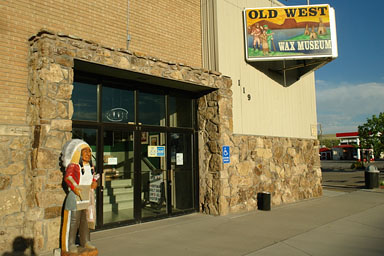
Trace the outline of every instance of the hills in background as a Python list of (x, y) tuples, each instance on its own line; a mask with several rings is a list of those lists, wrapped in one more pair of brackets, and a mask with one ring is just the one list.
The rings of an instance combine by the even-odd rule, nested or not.
[[(320, 23), (321, 22), (296, 22), (296, 20), (292, 18), (290, 19), (285, 19), (284, 23), (280, 25), (266, 20), (263, 20), (258, 22), (256, 22), (260, 24), (260, 26), (268, 25), (268, 28), (273, 30), (276, 29), (287, 29), (300, 28), (304, 28), (308, 25), (309, 28), (313, 27), (311, 26), (318, 27)], [(325, 27), (330, 27), (330, 23), (328, 21), (327, 23), (323, 23)], [(257, 25), (254, 23), (251, 27), (251, 28)]]

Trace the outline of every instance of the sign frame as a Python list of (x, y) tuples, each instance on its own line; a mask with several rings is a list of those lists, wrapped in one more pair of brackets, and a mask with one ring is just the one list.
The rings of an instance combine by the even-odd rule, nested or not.
[[(327, 4), (320, 4), (318, 5), (310, 5), (288, 6), (271, 7), (253, 8), (246, 8), (243, 10), (244, 28), (244, 45), (246, 61), (250, 62), (267, 61), (297, 60), (314, 59), (334, 59), (338, 57), (337, 41), (336, 28), (335, 13), (334, 9)], [(255, 11), (256, 14), (258, 10), (258, 14), (252, 15), (255, 16), (262, 17), (250, 25), (256, 24), (261, 21), (267, 21), (268, 16), (268, 12), (275, 13), (271, 10), (284, 9), (298, 9), (313, 8), (317, 8), (321, 8), (326, 7), (328, 11), (329, 23), (329, 32), (331, 44), (331, 52), (327, 54), (304, 54), (300, 52), (294, 52), (291, 56), (288, 51), (281, 55), (269, 56), (269, 53), (265, 53), (265, 56), (250, 56), (249, 51), (249, 39), (250, 36), (249, 31), (247, 12)], [(278, 46), (280, 45), (275, 45), (275, 50)], [(275, 32), (280, 31), (276, 29)], [(296, 21), (295, 17), (292, 18)], [(265, 12), (261, 12), (263, 9)], [(327, 41), (327, 47), (329, 44)], [(292, 46), (289, 43), (288, 46)], [(288, 18), (283, 21), (285, 22)]]

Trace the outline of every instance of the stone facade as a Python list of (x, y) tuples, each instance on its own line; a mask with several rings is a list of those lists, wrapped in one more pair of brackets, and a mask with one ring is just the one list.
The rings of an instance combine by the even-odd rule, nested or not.
[(33, 184), (29, 161), (30, 149), (30, 137), (29, 139), (30, 130), (11, 125), (2, 128), (0, 139), (0, 253), (11, 249), (15, 238), (26, 233), (30, 227), (27, 220), (29, 220), (37, 217), (39, 213), (35, 212), (30, 212), (27, 210), (33, 203), (33, 198), (31, 193)]
[[(317, 140), (291, 138), (271, 137), (233, 134), (231, 84), (223, 83), (218, 90), (199, 99), (199, 158), (200, 186), (200, 210), (208, 214), (219, 215), (257, 209), (257, 193), (262, 192), (271, 192), (272, 205), (278, 205), (284, 203), (289, 203), (308, 198), (317, 197), (322, 195), (320, 160), (318, 156), (319, 145)], [(229, 164), (223, 164), (222, 157), (222, 146), (229, 146), (231, 158)]]
[(271, 192), (272, 206), (320, 196), (322, 195), (322, 189), (321, 182), (322, 178), (318, 153), (318, 141), (305, 139), (236, 135), (230, 136), (224, 135), (221, 140), (223, 144), (231, 147), (231, 163), (223, 164), (220, 156), (222, 152), (218, 145), (211, 141), (205, 144), (205, 158), (201, 163), (202, 167), (207, 167), (200, 169), (201, 176), (200, 195), (201, 210), (209, 214), (222, 215), (244, 211), (257, 210), (257, 193), (262, 192)]
[[(30, 95), (28, 107), (28, 120), (32, 130), (30, 138), (26, 138), (26, 147), (30, 146), (31, 158), (31, 163), (28, 171), (30, 184), (28, 193), (11, 190), (3, 191), (10, 194), (14, 199), (8, 209), (3, 211), (4, 216), (9, 213), (23, 215), (18, 218), (24, 222), (25, 231), (17, 230), (14, 234), (22, 234), (27, 237), (34, 238), (36, 252), (48, 251), (59, 246), (59, 235), (61, 216), (61, 210), (65, 194), (62, 188), (62, 174), (59, 164), (59, 160), (62, 146), (71, 138), (73, 108), (71, 97), (73, 87), (74, 67), (74, 60), (77, 59), (105, 65), (118, 68), (204, 86), (208, 88), (219, 88), (225, 84), (230, 84), (230, 79), (218, 73), (196, 68), (192, 68), (178, 63), (168, 62), (138, 53), (132, 52), (122, 49), (115, 49), (73, 36), (43, 30), (30, 39), (29, 78), (28, 88)], [(16, 164), (8, 172), (13, 175), (17, 175), (25, 166)], [(10, 176), (4, 176), (1, 182), (2, 187), (8, 188), (11, 178)], [(27, 204), (23, 211), (21, 204)], [(15, 236), (9, 234), (11, 239)], [(6, 227), (7, 231), (11, 227)]]
[[(113, 49), (95, 42), (69, 35), (43, 30), (30, 39), (29, 76), (28, 88), (29, 92), (28, 113), (29, 131), (18, 131), (22, 136), (0, 137), (0, 162), (6, 164), (0, 167), (0, 237), (4, 237), (0, 243), (0, 251), (11, 250), (13, 239), (18, 236), (34, 239), (34, 248), (36, 252), (46, 252), (59, 247), (59, 235), (62, 207), (65, 194), (62, 188), (62, 173), (59, 162), (62, 145), (71, 138), (73, 107), (71, 99), (74, 73), (74, 60), (77, 59), (182, 82), (189, 83), (216, 89), (198, 100), (200, 207), (205, 214), (224, 215), (229, 213), (256, 209), (258, 191), (272, 191), (272, 201), (274, 205), (321, 195), (321, 176), (317, 140), (311, 140), (238, 135), (233, 135), (231, 79), (219, 73), (165, 61), (152, 57), (122, 49)], [(231, 146), (231, 163), (222, 164), (221, 150), (223, 145)]]

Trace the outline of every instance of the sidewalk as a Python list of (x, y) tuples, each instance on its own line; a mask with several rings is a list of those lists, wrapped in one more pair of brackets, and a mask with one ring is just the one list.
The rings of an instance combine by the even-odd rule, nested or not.
[(287, 256), (316, 255), (384, 255), (384, 198), (383, 190), (360, 190), (349, 193), (326, 190), (321, 198), (306, 200), (296, 203), (273, 207), (271, 211), (257, 211), (220, 217), (215, 217), (197, 213), (179, 217), (92, 233), (92, 243), (98, 248), (100, 256), (131, 255), (165, 255), (169, 256), (206, 255), (241, 255), (245, 256), (264, 255), (283, 255)]

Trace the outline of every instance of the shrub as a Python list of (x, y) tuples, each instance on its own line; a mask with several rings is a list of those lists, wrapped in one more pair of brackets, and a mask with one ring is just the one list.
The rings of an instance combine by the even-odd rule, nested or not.
[(364, 169), (364, 166), (362, 162), (361, 161), (357, 161), (354, 163), (352, 163), (351, 168), (352, 169)]

